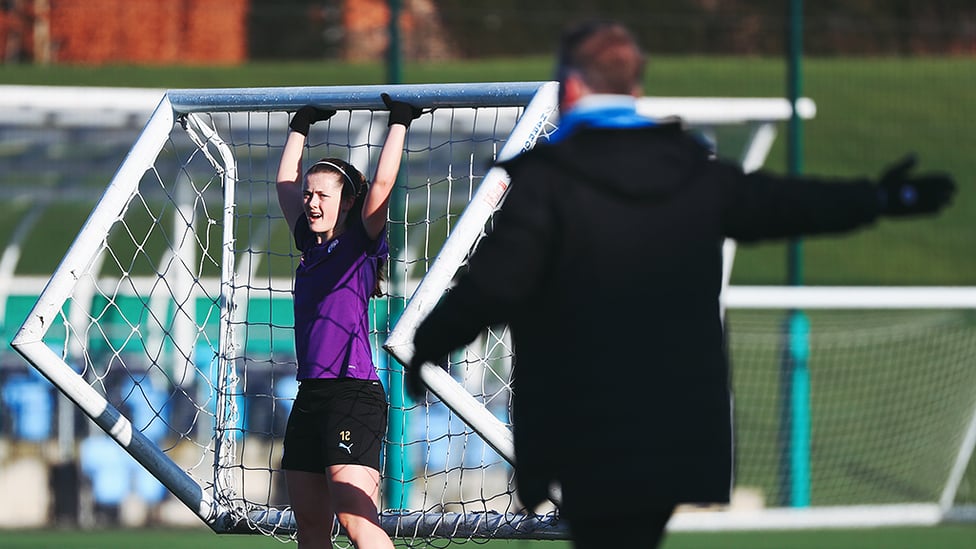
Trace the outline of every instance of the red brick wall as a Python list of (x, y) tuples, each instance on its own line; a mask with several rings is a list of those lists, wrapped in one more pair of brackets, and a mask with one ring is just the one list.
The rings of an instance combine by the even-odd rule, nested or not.
[[(349, 61), (377, 61), (385, 58), (389, 41), (388, 31), (390, 14), (388, 0), (345, 0), (343, 6), (343, 24), (345, 31), (345, 39), (343, 59)], [(439, 21), (435, 4), (430, 0), (402, 0), (400, 12), (400, 33), (402, 53), (406, 59), (437, 59), (451, 57), (451, 51), (445, 40), (445, 35)]]
[(50, 25), (52, 62), (59, 63), (99, 64), (118, 63), (151, 64), (234, 64), (247, 61), (246, 41), (248, 0), (51, 0)]
[[(250, 0), (42, 0), (12, 0), (0, 6), (0, 60), (4, 59), (72, 64), (234, 64), (246, 62), (248, 57), (247, 35)], [(390, 13), (387, 0), (342, 0), (342, 24), (345, 28), (342, 58), (348, 61), (382, 61), (388, 46), (388, 24)], [(401, 0), (401, 45), (405, 59), (434, 59), (450, 57), (453, 53), (445, 40), (433, 0)], [(49, 30), (49, 41), (45, 42), (34, 35), (35, 23), (45, 21)], [(46, 2), (49, 7), (45, 13), (35, 13), (34, 9)], [(304, 17), (308, 14), (298, 13), (295, 17)]]
[(23, 0), (8, 2), (7, 9), (0, 10), (0, 58), (4, 61), (21, 61), (31, 58), (31, 53), (24, 46), (31, 33), (31, 14), (33, 10), (28, 9), (29, 7)]
[(345, 30), (345, 41), (343, 50), (343, 58), (348, 61), (374, 61), (383, 58), (388, 42), (387, 30), (390, 13), (387, 0), (345, 0), (343, 14), (343, 26)]
[(247, 37), (249, 0), (207, 0), (199, 1), (185, 0), (186, 7), (185, 12), (182, 61), (192, 63), (217, 63), (234, 64), (247, 61), (248, 56)]

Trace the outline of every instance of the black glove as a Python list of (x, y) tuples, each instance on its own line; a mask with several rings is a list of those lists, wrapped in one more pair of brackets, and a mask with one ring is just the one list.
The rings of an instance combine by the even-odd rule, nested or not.
[(307, 105), (300, 108), (291, 119), (289, 126), (290, 129), (307, 137), (311, 125), (316, 122), (327, 120), (337, 113), (335, 110), (318, 108), (311, 105)]
[(889, 169), (882, 175), (878, 184), (881, 215), (900, 216), (934, 213), (947, 206), (951, 201), (956, 189), (953, 179), (948, 174), (932, 173), (913, 176), (908, 175), (918, 160), (911, 153)]
[(390, 110), (388, 126), (395, 124), (402, 124), (409, 128), (411, 122), (422, 114), (422, 110), (408, 103), (400, 101), (394, 100), (386, 93), (382, 93), (381, 97), (389, 112)]
[(430, 363), (439, 365), (447, 370), (448, 362), (446, 355), (433, 350), (437, 347), (437, 329), (424, 321), (418, 328), (413, 337), (414, 351), (409, 363), (404, 366), (404, 386), (408, 395), (414, 400), (422, 400), (427, 390), (426, 384), (422, 380), (420, 374), (421, 368), (424, 363)]
[(420, 371), (424, 361), (420, 359), (417, 359), (415, 355), (408, 364), (404, 366), (404, 386), (407, 394), (412, 400), (417, 401), (422, 400), (426, 391), (426, 386), (423, 382), (420, 375)]

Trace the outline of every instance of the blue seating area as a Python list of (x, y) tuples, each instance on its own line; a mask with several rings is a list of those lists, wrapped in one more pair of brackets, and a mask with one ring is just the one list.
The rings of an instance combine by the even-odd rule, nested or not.
[(30, 442), (42, 442), (50, 439), (53, 435), (53, 426), (55, 406), (54, 387), (31, 368), (23, 373), (17, 373), (6, 377), (0, 384), (0, 395), (3, 405), (0, 414), (5, 428), (9, 430), (13, 438)]

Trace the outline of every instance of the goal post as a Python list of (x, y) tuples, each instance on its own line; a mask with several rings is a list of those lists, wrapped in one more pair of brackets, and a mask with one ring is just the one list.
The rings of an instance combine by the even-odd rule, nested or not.
[[(274, 185), (278, 157), (284, 144), (289, 114), (308, 103), (336, 108), (336, 116), (311, 128), (305, 160), (338, 155), (371, 175), (386, 132), (387, 114), (381, 91), (431, 110), (412, 124), (388, 225), (391, 253), (384, 295), (370, 304), (375, 357), (390, 398), (391, 428), (384, 450), (382, 526), (393, 537), (564, 539), (567, 533), (555, 507), (526, 515), (514, 490), (510, 410), (513, 351), (507, 327), (492, 327), (466, 348), (453, 353), (447, 369), (424, 367), (435, 396), (411, 403), (402, 393), (399, 363), (410, 359), (413, 329), (444, 292), (487, 230), (510, 182), (493, 164), (545, 140), (557, 125), (554, 82), (176, 90), (167, 91), (13, 340), (11, 345), (168, 488), (171, 495), (217, 532), (259, 532), (285, 538), (294, 535), (294, 521), (283, 488), (280, 460), (283, 429), (296, 389), (291, 295), (298, 256), (277, 206)], [(784, 99), (711, 98), (641, 98), (638, 109), (652, 116), (679, 116), (747, 170), (760, 168), (792, 106)], [(731, 288), (724, 296), (728, 311), (789, 306), (791, 297), (749, 294), (766, 290)], [(965, 398), (958, 396), (950, 413), (959, 435), (952, 459), (960, 463), (975, 434), (963, 436)], [(746, 437), (747, 459), (764, 467), (772, 458)], [(767, 353), (734, 360), (747, 381), (752, 365), (768, 361)], [(958, 465), (938, 478), (940, 497), (950, 499), (945, 486), (962, 474)], [(690, 513), (676, 518), (675, 527), (693, 526), (711, 513)], [(742, 338), (745, 351), (768, 346), (768, 334)], [(814, 103), (806, 99), (797, 106), (804, 118), (815, 115)], [(845, 504), (847, 495), (837, 493), (827, 502), (833, 510)], [(907, 497), (901, 503), (931, 507), (929, 499)], [(773, 436), (760, 418), (754, 438)], [(726, 281), (732, 264), (733, 245), (726, 246)], [(756, 391), (755, 409), (763, 408), (765, 387)], [(758, 474), (745, 479), (765, 487), (768, 479)], [(761, 516), (774, 517), (783, 510), (765, 508)], [(966, 377), (945, 378), (966, 388)], [(956, 304), (962, 300), (955, 294), (940, 298)]]

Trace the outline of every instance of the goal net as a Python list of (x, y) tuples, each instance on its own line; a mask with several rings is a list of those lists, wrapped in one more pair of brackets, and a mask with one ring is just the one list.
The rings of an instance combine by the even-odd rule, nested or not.
[(676, 516), (672, 529), (723, 529), (846, 528), (898, 525), (932, 525), (948, 520), (974, 520), (973, 493), (965, 493), (973, 478), (972, 454), (976, 438), (976, 315), (976, 288), (948, 287), (763, 287), (731, 286), (724, 291), (735, 397), (736, 469), (732, 508)]
[[(390, 426), (383, 455), (382, 526), (397, 538), (563, 538), (567, 534), (555, 504), (527, 515), (514, 494), (510, 421), (512, 350), (506, 328), (488, 329), (475, 343), (451, 355), (449, 370), (424, 369), (433, 393), (420, 403), (403, 395), (400, 363), (408, 360), (415, 325), (446, 289), (484, 233), (509, 183), (492, 164), (533, 146), (556, 128), (554, 83), (511, 83), (169, 91), (164, 97), (16, 335), (12, 345), (196, 515), (217, 532), (260, 532), (284, 538), (295, 534), (280, 467), (283, 428), (296, 390), (292, 303), (293, 276), (298, 257), (276, 203), (274, 179), (290, 113), (308, 103), (337, 108), (338, 114), (310, 131), (306, 158), (341, 157), (371, 175), (387, 128), (381, 91), (431, 110), (412, 124), (388, 223), (391, 254), (383, 296), (370, 303), (375, 358), (390, 399)], [(802, 438), (784, 451), (786, 419), (778, 396), (782, 309), (794, 306), (784, 301), (752, 312), (754, 298), (729, 290), (740, 448), (738, 485), (757, 494), (764, 518), (797, 505), (781, 495), (784, 474), (794, 495), (808, 476), (809, 510), (856, 505), (911, 504), (927, 513), (949, 509), (973, 444), (974, 380), (965, 366), (972, 334), (967, 310), (936, 305), (925, 315), (881, 316), (877, 331), (863, 318), (810, 316), (812, 448), (804, 460)], [(748, 170), (760, 167), (790, 106), (780, 99), (644, 99), (639, 107), (652, 116), (679, 116)], [(680, 514), (673, 523), (676, 528), (710, 528), (736, 510)], [(812, 102), (799, 104), (803, 116), (813, 116)], [(837, 386), (828, 392), (818, 375)]]

